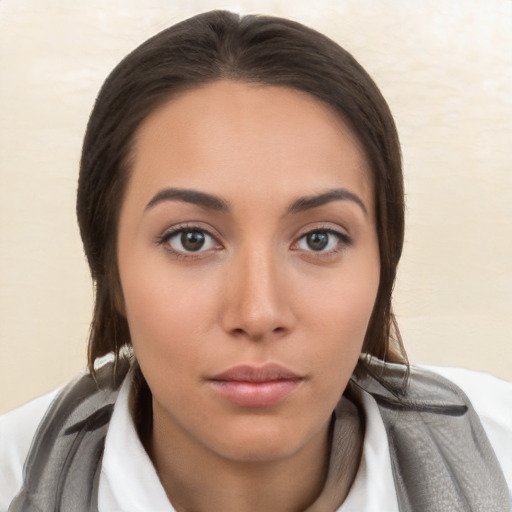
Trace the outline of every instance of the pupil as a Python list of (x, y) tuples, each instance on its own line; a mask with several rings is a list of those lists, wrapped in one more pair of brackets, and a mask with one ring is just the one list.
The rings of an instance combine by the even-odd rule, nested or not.
[(197, 231), (190, 231), (186, 232), (183, 232), (181, 236), (181, 241), (182, 245), (186, 250), (191, 251), (195, 251), (199, 250), (203, 246), (205, 242), (205, 237), (203, 232)]
[(316, 232), (308, 234), (307, 239), (307, 243), (310, 248), (315, 251), (319, 251), (323, 249), (327, 246), (328, 242), (328, 234), (324, 232)]

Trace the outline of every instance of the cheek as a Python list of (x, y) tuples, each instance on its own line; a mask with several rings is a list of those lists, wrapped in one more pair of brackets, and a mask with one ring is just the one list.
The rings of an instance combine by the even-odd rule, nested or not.
[(181, 368), (185, 360), (192, 362), (198, 353), (196, 349), (216, 318), (214, 306), (217, 301), (216, 287), (208, 280), (200, 276), (191, 280), (186, 273), (171, 273), (160, 266), (155, 265), (141, 273), (134, 269), (128, 269), (122, 277), (122, 282), (126, 313), (133, 345), (139, 361), (150, 360), (158, 365), (164, 360), (173, 360), (173, 370)]
[(364, 337), (375, 302), (379, 283), (379, 268), (378, 264), (369, 265), (353, 266), (332, 275), (319, 286), (314, 282), (301, 294), (305, 301), (303, 307), (308, 312), (307, 317), (311, 324), (311, 328), (330, 329), (332, 335), (337, 334), (343, 339), (348, 341), (358, 337)]
[(308, 293), (303, 295), (306, 299), (303, 305), (303, 310), (307, 312), (303, 319), (310, 335), (318, 338), (318, 345), (311, 347), (316, 355), (315, 360), (319, 370), (323, 368), (334, 378), (339, 378), (346, 383), (354, 368), (361, 351), (369, 322), (375, 302), (379, 283), (379, 269), (378, 264), (363, 267), (360, 271), (340, 273), (337, 278), (327, 281), (321, 289), (313, 286), (308, 289)]
[(158, 283), (154, 280), (149, 280), (143, 285), (126, 280), (124, 284), (124, 290), (128, 323), (134, 351), (143, 373), (155, 399), (166, 404), (166, 409), (179, 410), (191, 410), (192, 414), (199, 415), (202, 408), (199, 395), (192, 393), (183, 393), (183, 389), (194, 389), (197, 384), (197, 369), (203, 368), (205, 358), (211, 357), (209, 345), (204, 343), (206, 330), (214, 317), (209, 306), (213, 301), (212, 292), (208, 295), (202, 294), (189, 282), (186, 287), (177, 279)]

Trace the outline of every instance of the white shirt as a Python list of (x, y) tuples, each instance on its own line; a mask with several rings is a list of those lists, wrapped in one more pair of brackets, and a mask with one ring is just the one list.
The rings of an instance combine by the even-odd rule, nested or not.
[[(122, 386), (116, 403), (107, 434), (99, 484), (98, 504), (100, 512), (128, 511), (133, 512), (174, 512), (173, 508), (168, 499), (155, 470), (137, 435), (129, 410), (129, 396), (131, 381), (128, 377)], [(376, 403), (370, 395), (364, 394), (363, 405), (367, 417), (362, 459), (354, 483), (347, 498), (337, 512), (399, 512), (392, 474), (390, 456), (385, 428)], [(512, 489), (512, 383), (505, 382), (486, 374), (461, 369), (428, 368), (448, 378), (464, 390), (480, 417), (483, 426), (495, 451), (510, 489)], [(0, 511), (6, 511), (10, 502), (21, 486), (23, 464), (39, 422), (58, 390), (56, 390), (0, 417)]]

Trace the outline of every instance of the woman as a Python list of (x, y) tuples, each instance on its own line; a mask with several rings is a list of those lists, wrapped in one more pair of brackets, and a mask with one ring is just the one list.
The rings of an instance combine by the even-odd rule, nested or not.
[[(89, 122), (83, 148), (77, 206), (80, 229), (97, 293), (89, 347), (89, 372), (60, 391), (3, 418), (3, 426), (16, 447), (5, 453), (9, 510), (276, 510), (510, 510), (509, 490), (496, 453), (496, 438), (511, 439), (506, 429), (483, 427), (470, 401), (458, 387), (434, 373), (409, 367), (391, 311), (391, 294), (403, 241), (403, 188), (398, 138), (390, 111), (372, 80), (350, 55), (322, 35), (288, 20), (210, 12), (173, 26), (141, 45), (118, 65), (101, 89)], [(470, 374), (487, 395), (507, 385)], [(113, 354), (113, 363), (98, 362)]]

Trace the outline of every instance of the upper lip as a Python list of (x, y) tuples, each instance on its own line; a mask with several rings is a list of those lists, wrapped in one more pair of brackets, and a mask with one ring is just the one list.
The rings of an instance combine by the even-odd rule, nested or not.
[(210, 378), (210, 380), (219, 381), (229, 381), (252, 382), (257, 383), (264, 382), (268, 382), (280, 380), (301, 380), (303, 377), (281, 365), (273, 363), (262, 365), (255, 365), (245, 364), (232, 367)]

